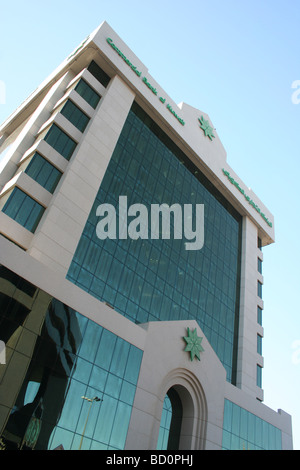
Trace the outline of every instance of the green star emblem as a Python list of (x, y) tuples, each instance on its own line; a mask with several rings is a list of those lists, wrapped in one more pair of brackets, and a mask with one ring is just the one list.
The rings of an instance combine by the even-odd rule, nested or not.
[(213, 129), (210, 125), (208, 120), (205, 120), (203, 116), (200, 117), (202, 118), (198, 118), (198, 119), (200, 123), (200, 127), (204, 132), (205, 136), (209, 137), (211, 141), (213, 137), (214, 139), (215, 137), (215, 135), (213, 133)]
[(186, 341), (187, 345), (185, 349), (186, 352), (190, 352), (191, 361), (194, 361), (193, 360), (195, 356), (200, 360), (200, 352), (203, 352), (204, 350), (201, 344), (203, 338), (197, 336), (197, 332), (196, 327), (192, 332), (188, 327), (187, 330), (188, 336), (182, 338)]

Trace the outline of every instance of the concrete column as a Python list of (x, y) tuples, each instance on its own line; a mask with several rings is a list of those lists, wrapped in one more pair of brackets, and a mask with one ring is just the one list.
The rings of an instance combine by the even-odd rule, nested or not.
[(252, 396), (261, 400), (263, 399), (263, 390), (256, 386), (257, 365), (263, 366), (263, 358), (257, 352), (257, 334), (263, 335), (263, 329), (257, 322), (257, 306), (263, 307), (263, 301), (257, 296), (257, 288), (258, 280), (263, 284), (263, 279), (261, 274), (259, 274), (257, 262), (258, 256), (262, 259), (262, 254), (257, 245), (257, 229), (254, 223), (248, 217), (244, 217), (243, 221), (242, 238), (241, 286), (240, 301), (240, 312), (239, 327), (238, 350), (237, 377), (237, 386)]
[(53, 86), (39, 105), (30, 117), (14, 141), (13, 138), (11, 147), (5, 156), (1, 165), (3, 168), (0, 178), (0, 191), (4, 186), (14, 175), (18, 168), (18, 165), (23, 155), (33, 144), (36, 138), (36, 135), (43, 123), (49, 119), (54, 106), (59, 99), (63, 96), (66, 87), (74, 75), (70, 70)]
[(86, 222), (122, 129), (134, 99), (135, 95), (117, 75), (110, 83), (102, 97), (96, 113), (90, 122), (73, 155), (31, 242), (28, 253), (49, 267), (66, 275)]

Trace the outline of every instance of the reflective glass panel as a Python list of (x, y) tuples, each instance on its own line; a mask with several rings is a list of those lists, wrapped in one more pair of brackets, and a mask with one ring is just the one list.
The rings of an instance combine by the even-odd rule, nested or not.
[(97, 94), (90, 85), (88, 85), (82, 78), (78, 83), (75, 88), (76, 92), (89, 104), (95, 109), (100, 99), (100, 95)]
[(225, 399), (224, 410), (223, 433), (223, 441), (222, 446), (224, 450), (282, 450), (281, 435), (281, 430), (250, 412)]
[(62, 173), (49, 162), (39, 154), (35, 153), (27, 167), (26, 166), (25, 173), (27, 174), (36, 181), (47, 190), (51, 193), (53, 193), (62, 175)]
[[(97, 298), (108, 303), (124, 316), (137, 323), (158, 320), (177, 320), (196, 319), (226, 369), (228, 381), (235, 383), (236, 356), (239, 307), (240, 253), (241, 218), (206, 178), (147, 115), (138, 105), (134, 103), (123, 129), (109, 164), (80, 240), (67, 276), (73, 282)], [(161, 230), (158, 239), (153, 239), (148, 226), (148, 238), (121, 238), (100, 240), (95, 231), (100, 218), (96, 216), (97, 206), (107, 203), (115, 206), (118, 216), (119, 196), (127, 196), (128, 207), (136, 203), (143, 204), (150, 214), (151, 204), (194, 204), (204, 204), (204, 223), (205, 239), (203, 248), (199, 250), (185, 250), (186, 239), (175, 238), (175, 227), (179, 228), (171, 214), (170, 223), (170, 237), (163, 240)], [(117, 226), (124, 224), (124, 218), (117, 218)], [(196, 222), (194, 210), (192, 222)], [(129, 216), (128, 223), (133, 220)]]
[(262, 367), (258, 365), (257, 366), (257, 386), (261, 388), (262, 388)]
[(14, 188), (12, 192), (4, 206), (2, 210), (6, 214), (21, 225), (33, 233), (35, 231), (38, 224), (45, 210), (45, 208), (38, 203), (28, 195), (18, 188)]
[(89, 118), (86, 114), (82, 111), (70, 100), (68, 100), (61, 110), (61, 114), (65, 117), (78, 129), (83, 133), (90, 119)]
[(0, 340), (6, 344), (7, 364), (0, 367), (0, 450), (52, 450), (62, 445), (65, 450), (80, 449), (124, 449), (142, 356), (142, 351), (40, 290), (36, 288), (5, 268), (0, 266)]
[(172, 405), (169, 397), (166, 394), (164, 401), (162, 415), (161, 419), (159, 435), (158, 439), (157, 448), (159, 450), (167, 450), (168, 448), (168, 442), (171, 423), (172, 415)]
[(259, 325), (262, 325), (262, 309), (259, 307), (257, 307), (257, 321)]
[(257, 287), (257, 293), (258, 297), (262, 298), (262, 283), (259, 281), (258, 280)]
[(74, 151), (76, 146), (76, 142), (72, 139), (56, 125), (54, 123), (47, 133), (44, 139), (47, 143), (51, 146), (65, 158), (69, 161)]

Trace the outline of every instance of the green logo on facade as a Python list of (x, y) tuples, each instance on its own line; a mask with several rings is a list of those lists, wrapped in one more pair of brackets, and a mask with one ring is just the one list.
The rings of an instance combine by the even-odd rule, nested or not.
[(200, 353), (204, 351), (204, 349), (201, 344), (203, 338), (197, 336), (197, 332), (196, 327), (192, 332), (188, 327), (187, 330), (188, 336), (182, 338), (186, 341), (187, 345), (185, 349), (186, 352), (190, 352), (190, 357), (192, 362), (195, 356), (200, 360)]
[(216, 137), (215, 136), (213, 133), (213, 129), (214, 130), (210, 125), (208, 120), (205, 120), (203, 116), (200, 117), (202, 118), (198, 118), (200, 124), (200, 128), (204, 131), (205, 136), (209, 137), (210, 141), (211, 140)]

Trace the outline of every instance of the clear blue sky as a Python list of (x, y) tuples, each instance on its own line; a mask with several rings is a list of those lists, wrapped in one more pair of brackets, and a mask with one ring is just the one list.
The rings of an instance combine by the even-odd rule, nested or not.
[(263, 273), (265, 280), (263, 290), (264, 306), (263, 323), (265, 334), (263, 349), (265, 364), (263, 375), (263, 387), (265, 391), (265, 404), (276, 410), (282, 408), (293, 416), (294, 448), (300, 450), (300, 312), (298, 296), (300, 291), (298, 235), (300, 228), (296, 195), (300, 174), (300, 104), (292, 103), (292, 83), (300, 78), (300, 0), (216, 0), (212, 2), (201, 0), (154, 0), (147, 2), (136, 0), (115, 0), (110, 2), (101, 0), (52, 0), (46, 4), (37, 0), (12, 0), (2, 5), (0, 23), (0, 80), (6, 84), (6, 104), (0, 104), (0, 122), (4, 121), (8, 116), (75, 48), (92, 31), (105, 19), (149, 69), (150, 73), (176, 103), (183, 101), (208, 113), (227, 151), (229, 165), (268, 207), (275, 217), (276, 244), (264, 249)]

